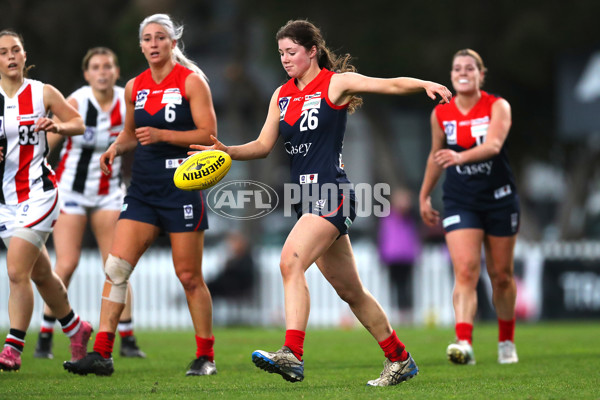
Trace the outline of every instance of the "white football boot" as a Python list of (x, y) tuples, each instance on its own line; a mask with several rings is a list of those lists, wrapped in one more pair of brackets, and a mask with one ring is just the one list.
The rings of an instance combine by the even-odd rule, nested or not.
[(518, 358), (515, 343), (509, 340), (498, 343), (498, 363), (503, 364), (507, 364), (518, 363)]

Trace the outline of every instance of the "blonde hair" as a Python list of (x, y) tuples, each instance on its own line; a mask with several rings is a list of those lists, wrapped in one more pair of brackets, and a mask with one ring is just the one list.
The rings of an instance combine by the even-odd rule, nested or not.
[(485, 73), (487, 73), (487, 68), (486, 68), (480, 55), (474, 50), (467, 48), (466, 49), (462, 49), (456, 52), (454, 55), (452, 60), (454, 61), (455, 58), (461, 56), (467, 56), (472, 57), (475, 61), (477, 67), (480, 71), (484, 73), (484, 77), (481, 81), (480, 83), (480, 87), (483, 86), (484, 81), (485, 77)]
[(207, 77), (197, 64), (185, 56), (183, 51), (184, 47), (183, 42), (181, 39), (183, 34), (183, 25), (176, 25), (168, 14), (155, 14), (145, 18), (141, 23), (139, 29), (139, 40), (142, 41), (142, 33), (144, 29), (148, 24), (155, 23), (160, 25), (164, 28), (171, 39), (177, 41), (177, 45), (173, 50), (173, 60), (193, 71), (208, 81)]
[[(320, 68), (326, 68), (335, 72), (356, 72), (356, 68), (351, 63), (351, 55), (347, 53), (343, 56), (338, 56), (327, 47), (324, 39), (319, 28), (307, 20), (290, 20), (277, 31), (276, 38), (278, 41), (284, 38), (289, 38), (294, 42), (302, 46), (309, 52), (314, 45), (316, 47), (318, 64)], [(352, 114), (363, 102), (362, 98), (356, 96), (352, 96), (348, 108), (348, 113)]]

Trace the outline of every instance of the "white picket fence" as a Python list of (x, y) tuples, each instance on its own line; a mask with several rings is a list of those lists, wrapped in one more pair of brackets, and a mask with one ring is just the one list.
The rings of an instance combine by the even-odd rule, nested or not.
[[(190, 316), (182, 287), (174, 272), (170, 248), (151, 248), (140, 260), (131, 278), (134, 294), (133, 315), (135, 327), (147, 329), (179, 329), (192, 328)], [(259, 326), (282, 325), (284, 320), (283, 286), (279, 270), (280, 248), (266, 247), (255, 252), (255, 262), (257, 270), (257, 282), (253, 298), (240, 301), (214, 299), (214, 316), (215, 324), (245, 323)], [(104, 281), (99, 253), (93, 250), (84, 250), (77, 270), (73, 277), (69, 290), (69, 298), (75, 311), (96, 326), (99, 321), (102, 285)], [(330, 326), (356, 323), (350, 310), (321, 275), (314, 264), (306, 273), (311, 295), (311, 309), (310, 324), (314, 326)], [(363, 283), (378, 299), (385, 309), (390, 309), (390, 289), (386, 272), (380, 267), (376, 250), (371, 244), (356, 244), (355, 254)], [(0, 328), (9, 328), (8, 305), (9, 284), (6, 269), (6, 255), (4, 251), (0, 255)], [(208, 282), (222, 268), (226, 254), (224, 248), (207, 248), (204, 255), (203, 266), (205, 278)], [(34, 288), (35, 302), (31, 328), (39, 327), (42, 313), (42, 299)], [(51, 260), (55, 257), (51, 251)]]
[[(364, 284), (380, 303), (394, 325), (409, 323), (447, 326), (453, 324), (452, 294), (453, 280), (452, 270), (445, 246), (426, 247), (416, 265), (413, 277), (413, 311), (409, 316), (396, 310), (394, 288), (390, 287), (387, 270), (381, 266), (375, 246), (369, 242), (360, 242), (353, 245), (360, 276)], [(174, 272), (169, 248), (151, 248), (141, 259), (131, 278), (134, 292), (134, 322), (136, 327), (147, 329), (191, 329), (192, 325), (183, 290)], [(257, 271), (257, 283), (252, 298), (239, 301), (215, 299), (213, 316), (216, 325), (236, 324), (240, 323), (261, 326), (284, 325), (284, 303), (282, 282), (279, 270), (280, 247), (263, 247), (254, 252)], [(514, 258), (523, 262), (523, 273), (520, 279), (522, 286), (518, 296), (526, 295), (532, 311), (530, 318), (534, 320), (540, 315), (543, 259), (576, 257), (600, 260), (600, 242), (540, 244), (518, 242)], [(98, 326), (100, 310), (101, 289), (104, 281), (99, 253), (85, 249), (69, 290), (69, 298), (74, 309), (84, 318)], [(311, 311), (309, 326), (350, 326), (358, 324), (346, 303), (342, 301), (313, 264), (306, 274), (311, 296)], [(3, 251), (0, 255), (0, 329), (9, 328), (7, 305), (9, 289), (6, 267), (6, 256)], [(226, 248), (208, 246), (203, 259), (205, 277), (208, 282), (223, 266)], [(36, 298), (31, 328), (39, 327), (42, 312), (42, 300), (34, 289)]]

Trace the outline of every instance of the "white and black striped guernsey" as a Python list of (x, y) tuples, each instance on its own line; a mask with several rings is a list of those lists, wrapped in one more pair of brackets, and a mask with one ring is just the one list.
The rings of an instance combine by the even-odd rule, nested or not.
[(48, 148), (45, 131), (34, 131), (36, 121), (47, 114), (44, 104), (43, 93), (44, 84), (36, 80), (25, 79), (15, 96), (9, 98), (0, 87), (0, 146), (5, 160), (0, 163), (0, 177), (2, 181), (2, 186), (0, 192), (0, 203), (13, 205), (21, 203), (39, 194), (50, 190), (54, 190), (56, 186), (54, 173), (46, 161)]
[(84, 120), (86, 128), (84, 135), (70, 137), (66, 140), (61, 151), (59, 164), (56, 170), (60, 190), (71, 191), (90, 196), (106, 195), (120, 189), (121, 175), (121, 157), (116, 157), (112, 165), (112, 172), (110, 176), (103, 174), (100, 169), (99, 158), (116, 138), (123, 127), (125, 115), (124, 88), (114, 86), (114, 94), (111, 108), (107, 111), (103, 111), (94, 96), (90, 86), (84, 86), (74, 92), (70, 97), (76, 100), (78, 105), (78, 111)]

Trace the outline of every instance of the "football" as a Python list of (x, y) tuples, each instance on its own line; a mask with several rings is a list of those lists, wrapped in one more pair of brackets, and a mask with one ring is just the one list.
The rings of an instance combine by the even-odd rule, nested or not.
[(194, 154), (186, 158), (179, 166), (174, 173), (173, 180), (176, 187), (183, 190), (191, 191), (208, 189), (217, 183), (226, 175), (230, 168), (232, 163), (231, 157), (225, 152), (218, 150), (206, 150)]

